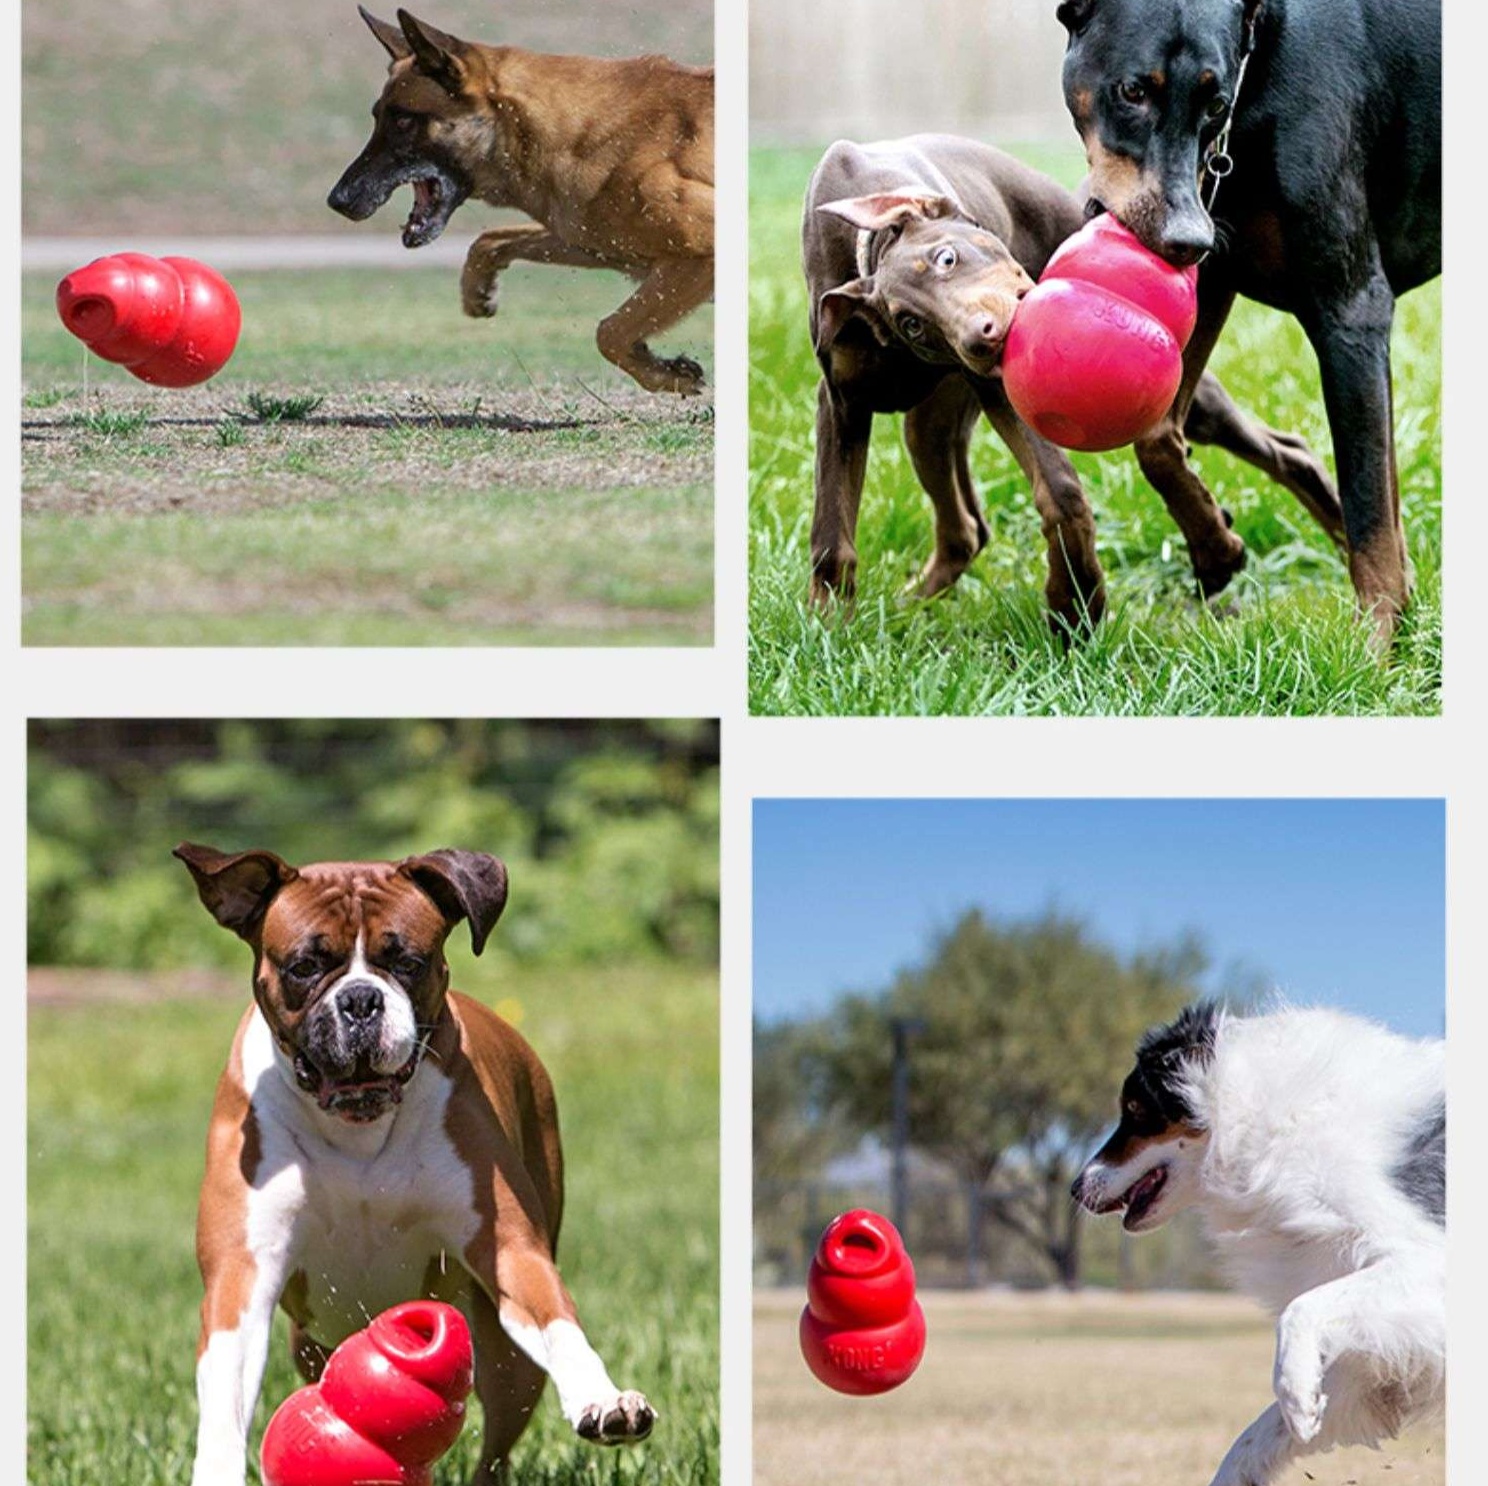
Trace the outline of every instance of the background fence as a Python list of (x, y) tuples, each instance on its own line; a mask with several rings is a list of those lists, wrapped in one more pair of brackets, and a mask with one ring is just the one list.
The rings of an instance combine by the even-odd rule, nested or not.
[(896, 0), (821, 0), (805, 7), (796, 0), (751, 0), (750, 82), (752, 139), (755, 144), (823, 144), (839, 136), (870, 139), (926, 130), (960, 131), (994, 143), (1033, 142), (1073, 143), (1076, 137), (1063, 102), (1060, 74), (1066, 34), (1055, 17), (1055, 0), (926, 0), (909, 7)]

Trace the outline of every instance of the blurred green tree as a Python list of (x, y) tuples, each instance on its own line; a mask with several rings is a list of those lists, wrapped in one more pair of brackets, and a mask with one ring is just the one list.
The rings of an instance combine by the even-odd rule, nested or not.
[(488, 850), (506, 860), (512, 877), (511, 911), (490, 948), (494, 954), (554, 961), (668, 955), (701, 962), (716, 961), (718, 938), (718, 734), (711, 721), (201, 720), (92, 719), (36, 722), (31, 725), (28, 828), (29, 954), (32, 963), (148, 969), (240, 964), (240, 948), (202, 914), (171, 847), (188, 838), (230, 849), (262, 845), (293, 861), (397, 857), (448, 845)]
[(1045, 1259), (1059, 1281), (1074, 1289), (1080, 1281), (1080, 1223), (1068, 1189), (1078, 1166), (1115, 1118), (1117, 1096), (1139, 1034), (1192, 998), (1208, 961), (1193, 936), (1123, 957), (1096, 939), (1080, 919), (1052, 911), (1026, 922), (998, 923), (973, 908), (933, 942), (922, 963), (901, 972), (886, 991), (845, 996), (816, 1026), (795, 1031), (817, 1064), (797, 1085), (858, 1132), (888, 1140), (892, 1122), (892, 1021), (906, 1017), (919, 1025), (911, 1044), (908, 1107), (909, 1141), (956, 1172), (971, 1199), (968, 1242), (972, 1271), (982, 1250), (981, 1222), (987, 1217), (1017, 1236)]

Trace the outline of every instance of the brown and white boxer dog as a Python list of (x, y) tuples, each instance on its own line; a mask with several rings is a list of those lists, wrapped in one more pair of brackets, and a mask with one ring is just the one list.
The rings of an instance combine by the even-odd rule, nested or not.
[(243, 1486), (248, 1434), (261, 1385), (275, 1306), (289, 1313), (294, 1360), (307, 1380), (317, 1377), (331, 1348), (391, 1304), (421, 1296), (458, 1304), (471, 1322), (485, 1430), (474, 1486), (502, 1481), (508, 1452), (528, 1422), (547, 1376), (555, 1383), (562, 1412), (581, 1438), (606, 1445), (644, 1439), (656, 1417), (644, 1395), (618, 1389), (583, 1332), (554, 1261), (562, 1204), (562, 1161), (552, 1085), (536, 1054), (514, 1029), (485, 1006), (450, 990), (443, 944), (454, 925), (465, 919), (478, 954), (506, 904), (508, 875), (500, 860), (474, 851), (440, 850), (394, 863), (324, 863), (296, 868), (263, 849), (232, 853), (187, 843), (176, 848), (209, 912), (253, 948), (253, 1004), (241, 1022), (215, 1096), (196, 1243), (205, 1289), (196, 1376), (200, 1419), (192, 1486)]

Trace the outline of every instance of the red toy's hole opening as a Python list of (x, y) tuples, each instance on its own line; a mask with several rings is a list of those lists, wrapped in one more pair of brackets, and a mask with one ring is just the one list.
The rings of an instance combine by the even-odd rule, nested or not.
[(107, 299), (101, 296), (85, 296), (73, 302), (68, 311), (69, 327), (83, 339), (96, 338), (112, 328), (115, 319), (113, 307)]

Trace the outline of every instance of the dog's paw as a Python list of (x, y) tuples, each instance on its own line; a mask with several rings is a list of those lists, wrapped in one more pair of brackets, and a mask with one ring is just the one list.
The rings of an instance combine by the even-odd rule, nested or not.
[(643, 1394), (629, 1389), (617, 1394), (611, 1400), (591, 1404), (584, 1409), (575, 1426), (578, 1435), (589, 1442), (604, 1445), (630, 1444), (645, 1439), (651, 1432), (658, 1415)]
[(1289, 1432), (1299, 1443), (1308, 1444), (1316, 1438), (1322, 1427), (1327, 1398), (1323, 1391), (1321, 1371), (1315, 1359), (1289, 1357), (1278, 1361), (1274, 1377), (1274, 1389), (1280, 1411)]
[(475, 318), (493, 318), (498, 312), (498, 284), (495, 274), (472, 273), (467, 269), (461, 280), (461, 299), (463, 314)]
[(704, 369), (696, 360), (684, 355), (671, 358), (657, 359), (658, 385), (655, 390), (670, 392), (682, 396), (692, 396), (701, 394), (705, 381)]

